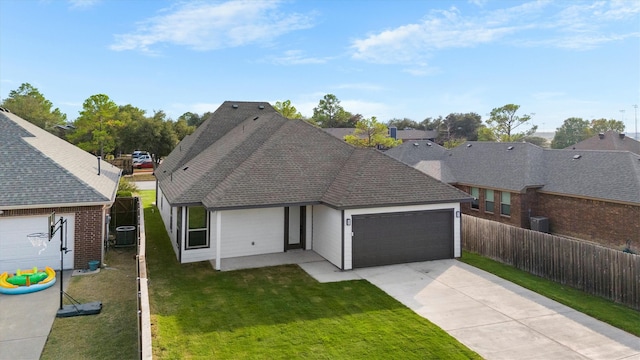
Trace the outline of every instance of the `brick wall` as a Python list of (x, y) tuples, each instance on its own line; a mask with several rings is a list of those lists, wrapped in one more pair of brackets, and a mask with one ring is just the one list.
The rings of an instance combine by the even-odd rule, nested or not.
[(102, 216), (102, 206), (93, 206), (89, 207), (71, 207), (9, 210), (4, 210), (0, 217), (22, 216), (45, 215), (49, 215), (53, 210), (58, 214), (73, 213), (75, 216), (74, 252), (74, 269), (84, 269), (88, 268), (88, 261), (93, 260), (101, 260), (102, 248), (102, 227), (104, 223)]
[[(620, 248), (626, 245), (626, 240), (631, 240), (632, 249), (640, 250), (640, 206), (626, 205), (594, 200), (540, 193), (535, 189), (527, 189), (524, 194), (511, 193), (511, 217), (500, 215), (500, 191), (494, 190), (495, 210), (492, 214), (485, 211), (485, 194), (484, 189), (480, 188), (479, 195), (479, 210), (471, 209), (471, 203), (462, 204), (461, 208), (464, 214), (523, 228), (530, 228), (529, 216), (541, 216), (548, 217), (550, 222), (550, 231), (555, 234), (568, 236), (595, 242), (609, 247)], [(457, 185), (456, 187), (471, 194), (470, 186)]]
[[(464, 203), (461, 207), (463, 214), (469, 215), (485, 219), (499, 222), (515, 226), (522, 227), (528, 226), (528, 210), (522, 208), (527, 206), (523, 203), (522, 194), (515, 193), (511, 193), (511, 212), (510, 216), (500, 215), (500, 209), (501, 191), (497, 190), (494, 190), (494, 212), (492, 213), (486, 212), (485, 205), (485, 188), (479, 188), (479, 209), (471, 209), (471, 203)], [(471, 192), (471, 186), (456, 185), (457, 188), (470, 194)]]
[(633, 248), (640, 249), (640, 206), (627, 205), (595, 200), (568, 197), (541, 193), (537, 194), (538, 199), (534, 216), (547, 216), (550, 220), (550, 228), (551, 232), (596, 242), (607, 246), (619, 248), (625, 245), (626, 241), (630, 239)]

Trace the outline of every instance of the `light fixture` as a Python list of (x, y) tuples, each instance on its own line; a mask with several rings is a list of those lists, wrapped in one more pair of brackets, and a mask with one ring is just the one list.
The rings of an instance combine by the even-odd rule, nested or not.
[(350, 226), (351, 224), (351, 220), (352, 219), (348, 218), (346, 220), (346, 226)]

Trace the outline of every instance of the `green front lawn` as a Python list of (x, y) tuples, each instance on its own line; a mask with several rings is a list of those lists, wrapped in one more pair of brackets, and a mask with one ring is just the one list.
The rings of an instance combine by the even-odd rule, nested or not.
[(640, 336), (640, 313), (628, 307), (600, 297), (588, 294), (582, 291), (536, 276), (515, 268), (481, 256), (477, 254), (465, 251), (460, 260), (468, 264), (491, 273), (563, 304), (637, 336)]
[(364, 280), (320, 284), (297, 266), (284, 266), (216, 273), (208, 262), (179, 265), (157, 211), (153, 212), (150, 204), (154, 201), (155, 191), (143, 191), (147, 242), (147, 258), (151, 298), (154, 357), (161, 359), (217, 358), (228, 359), (290, 359), (294, 358), (315, 359), (474, 359), (480, 357), (427, 320), (421, 317), (374, 286)]

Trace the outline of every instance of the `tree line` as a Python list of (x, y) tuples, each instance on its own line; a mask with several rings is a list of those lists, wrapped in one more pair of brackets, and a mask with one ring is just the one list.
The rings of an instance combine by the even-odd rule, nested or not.
[[(105, 94), (95, 94), (85, 100), (77, 118), (72, 122), (67, 122), (67, 116), (52, 104), (39, 90), (28, 83), (23, 83), (19, 88), (10, 92), (0, 105), (26, 120), (48, 131), (97, 156), (118, 156), (138, 149), (150, 151), (158, 159), (169, 154), (181, 139), (194, 132), (197, 127), (213, 113), (209, 112), (201, 114), (186, 112), (174, 121), (161, 110), (156, 110), (149, 116), (145, 111), (130, 104), (118, 105)], [(314, 109), (311, 118), (305, 118), (289, 100), (275, 102), (274, 108), (286, 118), (301, 119), (321, 128), (355, 128), (354, 134), (346, 137), (346, 141), (356, 146), (390, 148), (402, 142), (389, 138), (388, 128), (427, 130), (436, 131), (436, 142), (448, 148), (454, 147), (466, 141), (530, 142), (540, 146), (546, 146), (546, 139), (533, 136), (538, 127), (531, 124), (531, 115), (517, 115), (520, 105), (509, 104), (493, 109), (484, 123), (477, 113), (452, 113), (444, 117), (428, 117), (419, 122), (406, 118), (393, 118), (382, 124), (376, 117), (367, 118), (347, 111), (340, 104), (340, 100), (333, 94), (326, 94)], [(568, 118), (558, 130), (551, 144), (552, 148), (564, 148), (598, 133), (610, 130), (624, 132), (624, 125), (621, 121), (601, 119), (589, 121), (578, 118)]]

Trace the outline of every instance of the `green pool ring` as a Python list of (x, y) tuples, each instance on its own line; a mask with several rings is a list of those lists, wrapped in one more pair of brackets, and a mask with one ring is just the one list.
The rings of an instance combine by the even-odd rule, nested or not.
[(26, 280), (28, 276), (29, 278), (30, 284), (36, 284), (47, 278), (46, 272), (38, 272), (34, 274), (25, 274), (9, 277), (6, 281), (14, 285), (21, 286), (26, 286)]

